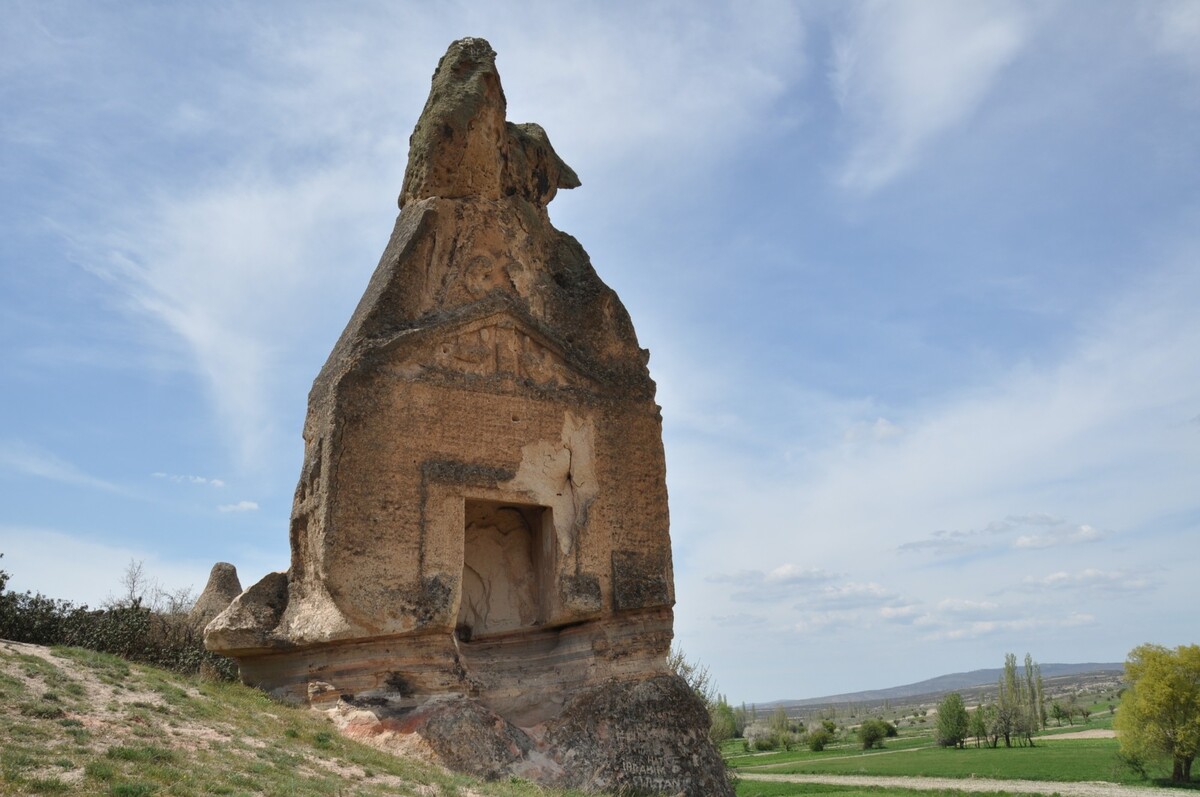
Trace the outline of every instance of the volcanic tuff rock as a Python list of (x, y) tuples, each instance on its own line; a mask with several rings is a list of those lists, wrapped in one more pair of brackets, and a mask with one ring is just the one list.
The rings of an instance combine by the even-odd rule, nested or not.
[(217, 562), (211, 569), (209, 578), (204, 589), (189, 612), (188, 621), (195, 628), (203, 628), (230, 605), (233, 600), (243, 591), (235, 566), (229, 563)]
[(243, 680), (331, 713), (346, 730), (388, 746), (412, 739), (445, 764), (491, 777), (507, 773), (581, 787), (681, 791), (689, 795), (732, 795), (706, 733), (707, 715), (694, 694), (666, 668), (674, 598), (660, 414), (643, 350), (621, 301), (598, 277), (579, 242), (551, 226), (546, 207), (558, 190), (580, 185), (539, 126), (509, 124), (493, 51), (481, 38), (452, 43), (433, 76), (431, 94), (413, 133), (395, 230), (354, 314), (313, 385), (304, 429), (305, 459), (292, 510), (290, 567), (243, 592), (206, 630), (208, 647), (239, 659)]

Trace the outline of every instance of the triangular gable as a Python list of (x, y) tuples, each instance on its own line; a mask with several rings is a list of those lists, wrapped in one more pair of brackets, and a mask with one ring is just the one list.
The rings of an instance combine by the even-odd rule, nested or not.
[(598, 388), (597, 382), (572, 365), (564, 350), (547, 336), (511, 313), (501, 310), (482, 317), (407, 332), (389, 346), (399, 356), (393, 365), (414, 376), (425, 369), (484, 378), (510, 378), (546, 387)]

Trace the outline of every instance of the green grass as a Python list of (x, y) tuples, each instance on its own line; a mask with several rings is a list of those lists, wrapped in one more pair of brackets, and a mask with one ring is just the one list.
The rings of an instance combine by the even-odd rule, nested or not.
[[(422, 789), (446, 797), (472, 792), (489, 797), (582, 797), (580, 792), (544, 788), (521, 780), (485, 783), (380, 751), (342, 737), (318, 713), (277, 703), (262, 692), (237, 684), (192, 679), (85, 650), (54, 648), (55, 663), (36, 656), (0, 654), (0, 795), (65, 793), (87, 795), (206, 797), (213, 795), (285, 794), (306, 797), (416, 795)], [(113, 697), (90, 695), (82, 701), (81, 671), (89, 671), (116, 691)]]
[[(967, 795), (981, 793), (962, 790), (917, 790), (898, 788), (847, 786), (805, 783), (776, 783), (743, 780), (738, 782), (736, 792), (739, 797), (790, 797), (819, 794), (837, 797), (963, 797)], [(1015, 793), (1005, 792), (989, 792), (986, 797), (1011, 797)]]
[(1042, 739), (1035, 747), (946, 749), (927, 747), (888, 754), (839, 755), (835, 753), (811, 754), (792, 754), (792, 761), (780, 757), (730, 760), (734, 767), (746, 767), (779, 762), (781, 766), (761, 771), (781, 774), (792, 773), (854, 774), (966, 778), (970, 777), (1054, 781), (1106, 781), (1118, 783), (1142, 783), (1141, 778), (1123, 766), (1117, 755), (1118, 745), (1115, 739), (1063, 740)]
[[(754, 766), (799, 760), (819, 760), (833, 756), (848, 756), (876, 754), (882, 752), (879, 748), (869, 751), (862, 751), (860, 742), (843, 740), (829, 746), (820, 753), (810, 751), (802, 743), (790, 751), (744, 752), (740, 738), (734, 746), (727, 742), (722, 744), (721, 751), (728, 764), (733, 767)], [(887, 738), (882, 751), (906, 750), (932, 746), (932, 738), (927, 734)]]

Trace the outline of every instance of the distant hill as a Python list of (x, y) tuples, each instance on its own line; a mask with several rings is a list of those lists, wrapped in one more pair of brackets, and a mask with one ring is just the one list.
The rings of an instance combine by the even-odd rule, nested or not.
[[(766, 706), (802, 707), (844, 703), (859, 703), (885, 701), (896, 701), (982, 687), (994, 686), (1003, 674), (1003, 668), (991, 668), (944, 675), (910, 684), (883, 689), (810, 698), (777, 700), (761, 705)], [(1114, 673), (1120, 676), (1125, 665), (1119, 663), (1085, 663), (1067, 664), (1061, 663), (1039, 664), (1044, 680), (1073, 676), (1101, 673)]]

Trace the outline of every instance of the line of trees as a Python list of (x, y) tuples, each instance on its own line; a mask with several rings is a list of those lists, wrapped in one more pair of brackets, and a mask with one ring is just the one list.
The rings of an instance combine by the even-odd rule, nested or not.
[[(1114, 711), (1114, 728), (1118, 729), (1122, 760), (1147, 778), (1151, 767), (1169, 764), (1172, 782), (1189, 783), (1194, 760), (1200, 753), (1200, 645), (1184, 645), (1173, 650), (1148, 643), (1131, 650), (1125, 665), (1126, 687), (1121, 691), (1119, 709)], [(972, 737), (976, 746), (1033, 746), (1035, 733), (1047, 727), (1049, 718), (1071, 721), (1077, 714), (1088, 720), (1088, 707), (1077, 704), (1075, 695), (1051, 702), (1049, 715), (1040, 667), (1027, 652), (1021, 668), (1014, 654), (1008, 652), (993, 702), (968, 709), (960, 693), (947, 693), (937, 708), (935, 739), (940, 746), (963, 748)], [(809, 727), (789, 719), (782, 708), (776, 708), (765, 721), (759, 721), (754, 707), (732, 707), (714, 688), (706, 668), (689, 663), (681, 652), (673, 651), (670, 663), (704, 699), (712, 717), (712, 737), (717, 742), (740, 736), (746, 739), (747, 749), (789, 749), (802, 744), (817, 752), (835, 738), (838, 728), (831, 714)], [(881, 745), (884, 738), (895, 734), (895, 727), (882, 720), (869, 719), (858, 725), (858, 738), (864, 749)]]
[(1024, 662), (1023, 671), (1019, 672), (1015, 654), (1007, 653), (1005, 659), (1004, 670), (999, 680), (996, 701), (991, 704), (982, 704), (969, 713), (960, 694), (956, 692), (948, 694), (939, 704), (935, 737), (938, 744), (944, 747), (964, 747), (968, 737), (974, 737), (976, 746), (986, 745), (996, 748), (1002, 738), (1006, 747), (1019, 746), (1033, 746), (1033, 735), (1046, 726), (1046, 716), (1044, 687), (1040, 669), (1027, 652)]

